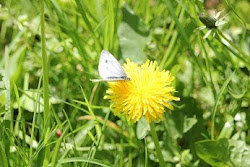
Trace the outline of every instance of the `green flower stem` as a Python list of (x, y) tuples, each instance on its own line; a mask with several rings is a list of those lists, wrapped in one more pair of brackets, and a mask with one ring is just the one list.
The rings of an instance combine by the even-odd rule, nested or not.
[[(49, 112), (49, 89), (48, 70), (48, 61), (46, 52), (45, 33), (45, 27), (44, 8), (44, 0), (40, 0), (41, 14), (41, 39), (42, 55), (42, 59), (43, 77), (43, 90), (44, 108), (44, 134), (49, 132), (50, 125)], [(45, 147), (44, 150), (45, 150), (44, 161), (43, 166), (48, 166), (49, 160), (49, 151), (50, 149), (46, 142), (45, 144), (44, 142)], [(44, 140), (48, 142), (48, 138), (46, 136), (48, 135), (44, 135)]]
[(43, 79), (43, 86), (44, 110), (44, 123), (45, 127), (49, 127), (49, 123), (48, 119), (49, 115), (49, 91), (48, 87), (49, 83), (48, 78), (48, 61), (46, 52), (45, 35), (45, 28), (44, 11), (44, 0), (41, 0), (41, 35), (42, 53), (42, 57)]
[(217, 30), (218, 34), (232, 46), (243, 56), (245, 57), (242, 58), (241, 56), (240, 58), (243, 62), (248, 63), (246, 64), (250, 63), (250, 62), (246, 62), (245, 59), (247, 56), (248, 58), (247, 54), (242, 51), (241, 48), (236, 45), (230, 40), (218, 29)]
[(209, 61), (209, 57), (207, 52), (205, 48), (205, 46), (203, 42), (204, 40), (200, 38), (200, 42), (206, 58), (205, 61), (206, 65), (209, 75), (209, 79), (213, 93), (213, 96), (215, 100), (216, 98), (216, 93), (217, 95), (216, 91), (212, 76), (211, 69)]
[(166, 167), (166, 165), (164, 161), (161, 149), (160, 150), (159, 140), (155, 130), (155, 126), (154, 123), (150, 123), (151, 133), (155, 146), (157, 154), (159, 161), (160, 167)]

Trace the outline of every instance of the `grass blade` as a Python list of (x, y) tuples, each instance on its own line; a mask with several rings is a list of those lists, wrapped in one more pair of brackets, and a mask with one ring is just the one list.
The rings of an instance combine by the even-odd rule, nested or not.
[(214, 132), (215, 116), (217, 108), (218, 105), (221, 97), (224, 91), (232, 78), (235, 72), (233, 72), (227, 79), (223, 84), (218, 95), (217, 96), (216, 101), (214, 107), (212, 111), (212, 112), (211, 116), (212, 114), (211, 122), (212, 120), (211, 131), (211, 140), (214, 140)]

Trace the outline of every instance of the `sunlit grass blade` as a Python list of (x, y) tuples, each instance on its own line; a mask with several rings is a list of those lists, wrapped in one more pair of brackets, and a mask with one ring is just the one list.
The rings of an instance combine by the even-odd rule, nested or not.
[(94, 39), (96, 43), (96, 50), (100, 52), (101, 50), (101, 44), (99, 40), (98, 40), (93, 28), (90, 21), (89, 20), (85, 12), (84, 8), (85, 4), (84, 6), (84, 1), (76, 0), (75, 0), (77, 7), (77, 8), (81, 15), (84, 21), (87, 26), (88, 30), (91, 32)]
[[(38, 109), (39, 111), (38, 107), (37, 107), (40, 101), (39, 99), (40, 95), (38, 92), (37, 95), (36, 100), (37, 98), (34, 108), (34, 112), (32, 121), (31, 134), (31, 141), (30, 145), (33, 145), (33, 143), (32, 143), (34, 139), (36, 122), (37, 115)], [(29, 164), (32, 164), (33, 147), (30, 147), (29, 154)], [(37, 88), (37, 90), (39, 90), (41, 86), (42, 81), (42, 77), (40, 77), (39, 80)]]
[(50, 148), (48, 144), (47, 146), (48, 138), (48, 133), (50, 129), (50, 122), (49, 97), (49, 85), (48, 62), (49, 62), (48, 59), (46, 49), (45, 30), (45, 25), (44, 6), (44, 0), (42, 0), (40, 1), (40, 5), (41, 19), (40, 17), (41, 23), (41, 42), (42, 56), (42, 60), (43, 78), (43, 90), (44, 116), (44, 132), (43, 130), (45, 146), (43, 151), (41, 152), (45, 151), (44, 152), (43, 166), (48, 166), (50, 157), (49, 156)]
[(107, 49), (108, 49), (108, 50), (113, 48), (114, 34), (115, 25), (114, 22), (115, 22), (114, 17), (114, 9), (113, 4), (114, 4), (113, 0), (109, 0), (108, 3), (108, 15), (106, 21), (105, 27), (104, 42), (104, 47), (102, 48)]
[[(96, 116), (93, 111), (90, 105), (85, 93), (84, 92), (83, 88), (81, 86), (81, 91), (82, 93), (87, 106), (90, 114), (94, 119), (96, 121), (97, 120)], [(99, 122), (95, 122), (96, 132), (97, 130), (98, 137), (100, 137), (101, 133), (101, 129), (98, 123)]]
[(1, 165), (6, 166), (6, 167), (10, 165), (8, 165), (8, 160), (7, 155), (5, 151), (5, 147), (3, 142), (1, 140), (0, 143), (0, 155)]
[(95, 159), (90, 159), (82, 157), (75, 157), (71, 158), (67, 158), (59, 160), (60, 165), (61, 164), (65, 163), (78, 162), (86, 162), (97, 165), (105, 167), (113, 167), (113, 165), (105, 162), (103, 161), (102, 161)]

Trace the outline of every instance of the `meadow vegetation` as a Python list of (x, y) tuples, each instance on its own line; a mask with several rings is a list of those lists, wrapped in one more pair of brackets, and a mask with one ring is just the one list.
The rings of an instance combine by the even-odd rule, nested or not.
[[(250, 167), (250, 58), (250, 1), (243, 0), (137, 0), (0, 0), (0, 166), (6, 167), (11, 166), (103, 166), (107, 167), (112, 166), (162, 166), (193, 167), (197, 166), (240, 167)], [(116, 117), (110, 108), (110, 101), (104, 98), (109, 87), (107, 82), (93, 83), (90, 79), (99, 78), (98, 67), (100, 54), (103, 49), (108, 50), (123, 64), (128, 59), (139, 65), (145, 63), (147, 59), (157, 62), (160, 70), (168, 70), (175, 78), (170, 85), (176, 89), (173, 95), (181, 100), (170, 102), (174, 109), (165, 108), (164, 119), (149, 124), (143, 116), (136, 124), (128, 120), (121, 114)], [(219, 18), (213, 17), (212, 11), (222, 11)], [(215, 24), (222, 17), (225, 24), (221, 25)], [(199, 29), (202, 25), (207, 27)]]

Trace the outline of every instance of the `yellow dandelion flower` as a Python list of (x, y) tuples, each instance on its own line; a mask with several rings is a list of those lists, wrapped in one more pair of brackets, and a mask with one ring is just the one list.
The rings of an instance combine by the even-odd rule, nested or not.
[(123, 67), (128, 77), (130, 77), (132, 81), (109, 82), (109, 88), (107, 91), (107, 95), (103, 98), (111, 100), (111, 108), (115, 115), (124, 114), (127, 118), (133, 122), (136, 122), (144, 115), (146, 119), (149, 123), (153, 121), (163, 120), (164, 106), (172, 110), (173, 106), (168, 102), (181, 100), (177, 97), (174, 97), (171, 93), (175, 92), (175, 89), (172, 87), (170, 85), (174, 78), (171, 76), (169, 71), (160, 71), (157, 62), (153, 62), (148, 60), (142, 65), (140, 66), (134, 63), (127, 59), (127, 63), (123, 65)]

